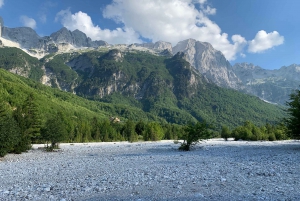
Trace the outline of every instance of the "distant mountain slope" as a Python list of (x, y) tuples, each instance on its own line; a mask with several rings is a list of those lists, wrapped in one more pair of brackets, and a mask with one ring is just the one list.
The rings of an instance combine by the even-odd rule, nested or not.
[[(246, 93), (254, 95), (266, 101), (283, 105), (288, 99), (288, 94), (300, 85), (298, 65), (283, 67), (278, 70), (269, 71), (261, 68), (255, 69), (250, 66), (246, 67), (249, 64), (237, 64), (232, 67), (221, 52), (213, 48), (211, 44), (190, 39), (179, 41), (177, 45), (173, 47), (170, 42), (159, 41), (154, 43), (132, 44), (123, 44), (111, 45), (101, 40), (94, 41), (79, 30), (71, 31), (64, 27), (48, 36), (40, 37), (32, 28), (26, 27), (9, 28), (4, 26), (3, 20), (0, 16), (1, 29), (0, 27), (0, 47), (5, 46), (9, 46), (18, 47), (32, 56), (40, 59), (45, 57), (52, 60), (54, 54), (68, 53), (69, 54), (79, 54), (91, 50), (98, 50), (105, 51), (117, 49), (123, 52), (131, 52), (142, 51), (150, 54), (171, 57), (180, 52), (186, 53), (184, 59), (190, 63), (206, 80), (221, 87), (234, 89)], [(44, 76), (40, 78), (44, 84), (51, 86), (55, 86), (63, 90), (74, 92), (79, 82), (81, 82), (82, 75), (78, 76), (75, 72), (70, 71), (65, 64), (70, 61), (62, 58), (52, 62), (43, 62), (41, 70), (44, 71)], [(24, 71), (15, 66), (11, 71), (34, 79), (37, 80), (41, 72), (28, 72), (30, 75), (25, 75)], [(91, 67), (81, 67), (87, 70)]]
[(30, 79), (19, 76), (6, 71), (7, 70), (0, 69), (0, 100), (9, 103), (13, 107), (17, 107), (23, 104), (29, 94), (33, 94), (36, 98), (38, 109), (45, 118), (41, 118), (45, 120), (47, 116), (58, 111), (62, 111), (68, 118), (72, 117), (76, 118), (79, 117), (86, 120), (90, 120), (95, 117), (102, 119), (107, 119), (112, 116), (124, 117), (120, 120), (131, 119), (138, 121), (140, 119), (148, 121), (163, 121), (163, 119), (157, 117), (140, 109), (124, 105), (104, 103), (88, 100), (70, 93), (48, 87)]
[[(246, 120), (250, 120), (258, 124), (263, 124), (266, 122), (276, 122), (285, 115), (282, 109), (278, 107), (264, 102), (253, 96), (246, 95), (233, 90), (221, 88), (212, 83), (208, 82), (206, 78), (196, 70), (185, 60), (186, 56), (184, 53), (178, 53), (171, 58), (154, 55), (137, 51), (135, 52), (124, 52), (117, 50), (112, 50), (107, 52), (91, 51), (60, 54), (53, 56), (46, 57), (40, 61), (27, 55), (26, 57), (23, 52), (16, 48), (3, 48), (12, 54), (19, 55), (21, 59), (19, 66), (24, 65), (22, 76), (27, 76), (32, 69), (25, 66), (41, 66), (45, 69), (39, 81), (48, 80), (49, 85), (71, 92), (86, 98), (99, 101), (97, 102), (86, 102), (88, 108), (111, 108), (106, 110), (108, 116), (116, 114), (125, 118), (139, 119), (140, 118), (157, 120), (162, 119), (173, 123), (184, 124), (190, 121), (201, 120), (206, 120), (211, 123), (214, 123), (218, 128), (223, 124), (233, 127), (242, 123)], [(0, 67), (7, 69), (6, 62), (1, 62)], [(4, 56), (9, 62), (12, 58)], [(51, 90), (46, 87), (40, 90)], [(72, 97), (76, 95), (65, 95), (68, 97)], [(13, 63), (9, 66), (14, 67)], [(38, 94), (44, 92), (35, 92)], [(94, 106), (98, 104), (102, 106)]]
[(187, 57), (187, 61), (193, 66), (202, 74), (208, 79), (219, 86), (228, 88), (239, 89), (243, 89), (242, 83), (232, 70), (232, 68), (230, 64), (222, 53), (213, 48), (211, 44), (204, 42), (197, 41), (193, 39), (188, 39), (178, 43), (173, 49), (173, 53), (182, 52), (186, 53)]
[(246, 92), (254, 95), (259, 97), (264, 100), (275, 103), (284, 104), (289, 98), (289, 94), (300, 85), (300, 65), (293, 64), (293, 65), (281, 67), (280, 69), (272, 70), (268, 70), (252, 64), (246, 63), (238, 63), (233, 66), (233, 70), (235, 74), (239, 77), (245, 87)]

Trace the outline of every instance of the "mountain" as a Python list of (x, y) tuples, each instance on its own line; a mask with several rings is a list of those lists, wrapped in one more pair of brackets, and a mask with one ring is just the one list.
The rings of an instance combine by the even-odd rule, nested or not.
[[(62, 51), (67, 51), (74, 50), (78, 48), (89, 48), (87, 47), (97, 48), (100, 46), (104, 46), (108, 45), (105, 41), (97, 40), (93, 41), (82, 32), (78, 30), (70, 31), (64, 27), (58, 31), (53, 33), (49, 36), (40, 37), (33, 29), (29, 27), (25, 27), (9, 28), (4, 26), (4, 21), (0, 16), (0, 33), (1, 41), (2, 45), (9, 46), (19, 47), (26, 51), (33, 56), (41, 58), (50, 53)], [(16, 43), (11, 46), (11, 42)], [(5, 43), (1, 40), (5, 40), (6, 44), (2, 44)]]
[(176, 54), (178, 52), (183, 52), (187, 54), (187, 61), (193, 66), (202, 74), (208, 79), (219, 86), (228, 88), (237, 89), (242, 89), (243, 87), (241, 82), (238, 77), (234, 73), (230, 64), (226, 59), (222, 53), (213, 48), (211, 44), (204, 42), (197, 41), (193, 39), (188, 39), (178, 43), (173, 49), (173, 54)]
[(214, 123), (218, 129), (223, 124), (233, 127), (242, 124), (246, 119), (258, 124), (263, 124), (267, 122), (276, 122), (285, 116), (284, 111), (279, 107), (264, 102), (253, 96), (246, 95), (234, 90), (221, 88), (210, 82), (184, 59), (188, 56), (183, 53), (178, 53), (172, 57), (159, 56), (140, 51), (122, 51), (117, 49), (109, 50), (89, 50), (78, 52), (63, 53), (47, 56), (40, 60), (32, 57), (17, 48), (0, 48), (0, 55), (4, 55), (0, 61), (0, 67), (13, 72), (22, 72), (23, 76), (32, 78), (53, 87), (76, 94), (82, 97), (96, 101), (100, 104), (108, 104), (104, 107), (117, 108), (108, 110), (112, 112), (109, 116), (116, 114), (124, 118), (138, 119), (142, 117), (149, 119), (162, 119), (171, 123), (184, 124), (190, 121), (203, 120)]
[(292, 91), (294, 89), (298, 88), (300, 84), (300, 65), (295, 64), (288, 66), (284, 66), (279, 69), (271, 70), (264, 69), (258, 66), (256, 66), (250, 63), (238, 63), (233, 66), (233, 71), (239, 78), (243, 83), (245, 87), (244, 89), (247, 93), (252, 94), (264, 100), (275, 103), (284, 104), (289, 99), (289, 95)]
[(123, 116), (122, 120), (129, 118), (134, 120), (157, 121), (163, 122), (165, 120), (149, 113), (145, 112), (140, 109), (124, 105), (122, 105), (93, 101), (77, 96), (71, 93), (66, 92), (46, 86), (38, 82), (36, 82), (30, 79), (13, 74), (3, 69), (0, 69), (0, 102), (3, 103), (3, 101), (7, 103), (13, 108), (23, 105), (29, 94), (33, 94), (36, 99), (37, 108), (42, 116), (41, 119), (48, 119), (46, 117), (59, 111), (63, 113), (68, 118), (78, 119), (83, 121), (90, 120), (95, 117), (99, 119), (107, 119), (112, 116)]
[(91, 38), (87, 37), (85, 33), (82, 32), (77, 29), (71, 32), (66, 28), (64, 27), (58, 31), (51, 34), (50, 37), (55, 43), (65, 43), (70, 44), (76, 47), (96, 47), (109, 45), (104, 41), (92, 41)]
[[(254, 68), (250, 66), (253, 64), (237, 64), (232, 67), (221, 52), (213, 48), (211, 44), (190, 39), (179, 42), (176, 46), (172, 47), (171, 43), (160, 41), (153, 43), (134, 44), (126, 45), (121, 44), (117, 45), (110, 45), (101, 40), (93, 41), (84, 33), (79, 30), (71, 31), (64, 27), (58, 31), (53, 33), (49, 36), (41, 37), (32, 29), (27, 27), (11, 28), (5, 27), (2, 18), (0, 18), (1, 27), (0, 40), (0, 46), (10, 46), (20, 48), (29, 54), (40, 59), (45, 58), (50, 61), (53, 58), (54, 54), (71, 53), (75, 55), (88, 50), (88, 49), (101, 51), (118, 50), (122, 52), (132, 52), (141, 51), (149, 54), (166, 57), (172, 57), (179, 52), (185, 53), (184, 59), (190, 63), (208, 82), (213, 83), (221, 87), (234, 89), (246, 93), (254, 95), (266, 101), (279, 104), (283, 104), (288, 100), (288, 96), (292, 90), (298, 87), (300, 82), (297, 78), (298, 72), (296, 66), (282, 67), (282, 70), (276, 70), (270, 71), (260, 68)], [(42, 64), (41, 70), (45, 71), (41, 82), (50, 86), (55, 86), (63, 90), (70, 91), (76, 93), (75, 89), (81, 76), (77, 77), (76, 73), (70, 70), (66, 62), (71, 62), (70, 65), (76, 67), (70, 60), (58, 59)], [(60, 77), (67, 76), (74, 83), (64, 83)], [(18, 70), (12, 69), (10, 70), (22, 75), (22, 71), (19, 67)], [(80, 67), (89, 70), (93, 64), (89, 62), (88, 66)], [(56, 76), (58, 71), (66, 73), (65, 75)], [(83, 65), (86, 61), (76, 60)]]

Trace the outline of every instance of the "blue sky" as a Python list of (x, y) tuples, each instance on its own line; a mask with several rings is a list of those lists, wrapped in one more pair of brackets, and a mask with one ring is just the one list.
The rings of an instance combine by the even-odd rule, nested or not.
[(239, 62), (248, 62), (269, 69), (275, 69), (293, 64), (300, 64), (300, 42), (298, 38), (300, 30), (300, 19), (298, 15), (300, 4), (300, 0), (103, 0), (99, 1), (91, 0), (13, 0), (0, 0), (0, 15), (4, 20), (5, 26), (11, 27), (30, 26), (41, 36), (49, 35), (64, 26), (71, 30), (79, 29), (95, 40), (104, 40), (111, 44), (156, 41), (161, 40), (169, 42), (175, 45), (182, 40), (190, 38), (211, 43), (213, 47), (221, 51), (232, 64)]

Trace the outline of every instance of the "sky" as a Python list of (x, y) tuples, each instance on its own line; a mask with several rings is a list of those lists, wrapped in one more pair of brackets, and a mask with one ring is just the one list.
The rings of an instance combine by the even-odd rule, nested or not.
[(300, 0), (100, 0), (25, 0), (0, 0), (0, 15), (3, 19), (4, 26), (12, 28), (25, 26), (33, 28), (40, 36), (48, 36), (64, 27), (72, 31), (78, 29), (94, 40), (103, 40), (111, 44), (126, 44), (162, 41), (170, 42), (174, 46), (180, 41), (191, 38), (204, 42), (210, 42), (215, 49), (220, 50), (231, 64), (245, 62), (254, 64), (266, 69), (275, 69), (293, 64), (300, 64), (300, 42), (299, 38), (300, 26), (299, 7), (300, 9)]

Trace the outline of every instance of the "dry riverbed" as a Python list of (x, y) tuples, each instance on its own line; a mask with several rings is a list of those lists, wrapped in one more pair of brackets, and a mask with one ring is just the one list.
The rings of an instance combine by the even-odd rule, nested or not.
[(179, 144), (174, 144), (173, 141), (130, 143), (124, 142), (110, 143), (60, 144), (61, 149), (57, 152), (49, 153), (37, 148), (44, 145), (34, 145), (31, 151), (19, 155), (9, 154), (0, 160), (0, 200), (56, 200), (60, 201), (77, 200), (159, 200), (300, 200), (300, 141), (253, 142), (241, 141), (230, 141), (226, 142), (221, 139), (204, 141), (189, 152), (178, 151)]

